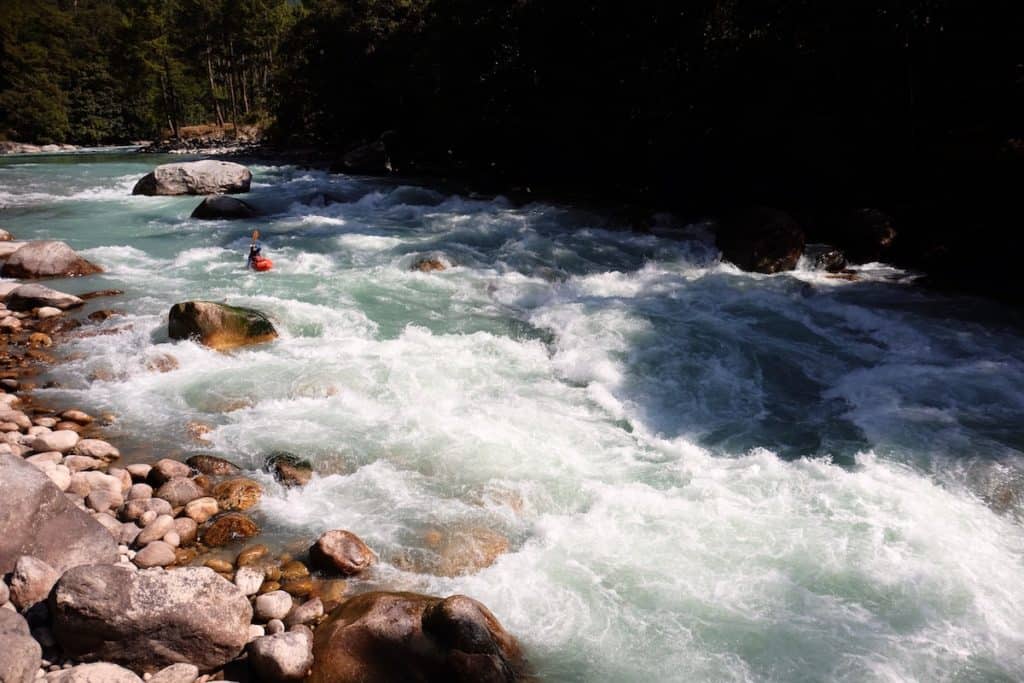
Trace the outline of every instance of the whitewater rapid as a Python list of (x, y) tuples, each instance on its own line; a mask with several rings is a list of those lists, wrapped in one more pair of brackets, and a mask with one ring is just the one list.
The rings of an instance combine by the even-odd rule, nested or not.
[[(127, 458), (214, 451), (256, 471), (268, 492), (257, 513), (262, 525), (284, 538), (307, 539), (328, 528), (350, 528), (382, 556), (373, 585), (479, 598), (523, 641), (539, 676), (546, 681), (1010, 681), (1024, 679), (1024, 350), (1013, 314), (975, 300), (941, 297), (914, 286), (912, 277), (881, 264), (863, 266), (859, 282), (836, 280), (807, 268), (776, 276), (747, 275), (720, 261), (703, 225), (690, 226), (681, 240), (620, 230), (612, 221), (570, 207), (446, 194), (429, 188), (257, 164), (250, 200), (268, 216), (240, 223), (190, 220), (197, 198), (130, 197), (131, 184), (160, 160), (138, 154), (54, 160), (0, 160), (1, 225), (21, 238), (62, 238), (108, 270), (105, 275), (59, 285), (75, 291), (120, 287), (125, 295), (89, 304), (123, 311), (71, 343), (40, 398), (114, 413)], [(256, 307), (272, 316), (282, 337), (274, 343), (226, 354), (166, 339), (166, 313), (172, 303), (197, 297)], [(503, 538), (506, 549), (490, 567), (448, 577), (430, 540), (438, 532), (477, 544)], [(312, 459), (320, 475), (302, 490), (283, 490), (258, 470), (266, 453), (281, 448)], [(258, 227), (275, 271), (258, 275), (242, 269), (249, 233)], [(207, 445), (189, 439), (187, 425), (196, 421), (214, 426)], [(422, 258), (438, 258), (448, 269), (423, 274), (412, 267)]]

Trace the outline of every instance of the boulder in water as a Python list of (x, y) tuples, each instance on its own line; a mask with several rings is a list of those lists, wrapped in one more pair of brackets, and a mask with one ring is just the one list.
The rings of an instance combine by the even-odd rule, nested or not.
[(240, 219), (256, 217), (258, 213), (250, 204), (238, 199), (223, 195), (213, 195), (205, 198), (195, 209), (191, 214), (192, 218), (208, 220), (219, 219)]
[(0, 229), (0, 241), (10, 241), (15, 240), (13, 236), (10, 232), (5, 229)]
[(221, 350), (265, 342), (275, 339), (278, 334), (269, 319), (262, 313), (256, 310), (207, 301), (189, 301), (174, 305), (169, 312), (168, 328), (169, 336), (173, 339), (194, 339), (209, 347)]
[(854, 263), (865, 263), (886, 260), (891, 256), (892, 247), (897, 235), (892, 218), (880, 210), (866, 208), (856, 210), (838, 218), (834, 227), (836, 242)]
[(30, 555), (50, 565), (59, 574), (72, 567), (85, 564), (113, 563), (117, 561), (117, 547), (110, 533), (87, 513), (77, 507), (43, 472), (19, 457), (0, 453), (0, 575), (11, 572), (22, 555)]
[(50, 307), (65, 310), (83, 305), (84, 301), (76, 296), (55, 290), (40, 284), (25, 284), (13, 288), (6, 296), (6, 304), (10, 310), (25, 311), (37, 308)]
[(68, 277), (89, 275), (102, 272), (103, 269), (83, 258), (64, 242), (56, 241), (32, 241), (23, 244), (9, 256), (0, 271), (3, 277), (22, 278)]
[(194, 161), (161, 165), (138, 181), (132, 191), (132, 195), (196, 195), (231, 194), (249, 192), (252, 174), (246, 167), (236, 163), (212, 160)]
[(264, 465), (264, 471), (271, 473), (278, 482), (287, 487), (302, 486), (306, 485), (312, 478), (312, 464), (307, 460), (303, 460), (293, 454), (281, 451), (273, 453), (266, 458)]
[(186, 567), (170, 570), (151, 569), (134, 572), (112, 565), (75, 568), (65, 574), (58, 582), (50, 598), (54, 634), (66, 654), (78, 660), (112, 662), (126, 666), (137, 672), (154, 672), (175, 663), (190, 662), (206, 672), (216, 670), (239, 655), (247, 641), (252, 609), (247, 598), (236, 586), (206, 567)]
[(846, 257), (842, 251), (829, 245), (823, 244), (808, 244), (805, 248), (804, 254), (815, 270), (823, 270), (830, 273), (838, 273), (844, 270), (847, 265)]
[(445, 599), (410, 593), (370, 592), (351, 598), (341, 605), (315, 630), (314, 663), (309, 683), (354, 683), (358, 681), (450, 681), (454, 683), (482, 682), (509, 683), (526, 678), (526, 666), (519, 645), (484, 605), (468, 597), (456, 595)]
[(794, 269), (806, 243), (804, 232), (791, 216), (785, 212), (765, 207), (757, 207), (728, 214), (719, 223), (716, 235), (716, 242), (724, 257), (743, 270), (764, 273), (774, 273)]
[(338, 571), (345, 575), (355, 575), (361, 573), (372, 565), (375, 559), (373, 551), (356, 535), (346, 530), (332, 530), (324, 533), (310, 549), (311, 560), (320, 566)]

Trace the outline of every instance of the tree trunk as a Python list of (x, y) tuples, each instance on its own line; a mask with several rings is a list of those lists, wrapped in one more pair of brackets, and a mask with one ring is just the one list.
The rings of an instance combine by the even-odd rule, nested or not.
[(212, 63), (212, 49), (209, 38), (207, 36), (207, 55), (206, 53), (208, 72), (208, 77), (211, 97), (213, 102), (218, 126), (224, 128), (224, 120), (221, 108), (216, 93)]
[(231, 97), (233, 134), (236, 139), (238, 135), (238, 112), (234, 72), (235, 74), (235, 66), (233, 44), (229, 41), (229, 63), (227, 72), (228, 74), (228, 84)]

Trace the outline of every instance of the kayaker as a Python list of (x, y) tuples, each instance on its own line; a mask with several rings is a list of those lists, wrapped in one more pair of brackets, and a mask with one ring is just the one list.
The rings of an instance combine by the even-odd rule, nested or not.
[(247, 268), (251, 269), (255, 269), (255, 262), (262, 257), (261, 253), (262, 247), (259, 242), (254, 240), (250, 246), (247, 262)]

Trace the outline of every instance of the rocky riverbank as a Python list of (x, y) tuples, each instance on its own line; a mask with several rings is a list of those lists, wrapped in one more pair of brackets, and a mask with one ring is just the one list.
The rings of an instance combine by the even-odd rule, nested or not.
[[(483, 605), (465, 596), (437, 597), (380, 590), (373, 577), (379, 558), (352, 530), (338, 529), (274, 550), (260, 539), (261, 527), (252, 514), (264, 493), (261, 483), (229, 460), (211, 455), (126, 464), (104, 430), (117, 416), (92, 416), (72, 405), (59, 408), (39, 404), (32, 396), (34, 378), (47, 363), (59, 362), (58, 344), (115, 314), (107, 310), (82, 316), (82, 305), (93, 296), (117, 296), (111, 290), (77, 297), (37, 283), (3, 281), (0, 292), (0, 550), (0, 681), (155, 681), (159, 683), (207, 681), (402, 681), (407, 680), (512, 681), (524, 678), (527, 666), (515, 639)], [(27, 279), (82, 276), (102, 270), (60, 242), (11, 242), (0, 256), (0, 274)], [(205, 302), (176, 306), (168, 321), (184, 336), (207, 342), (232, 329), (232, 346), (273, 339), (269, 320), (244, 340), (252, 325), (236, 326), (233, 318), (260, 314)], [(268, 457), (266, 467), (284, 486), (303, 487), (314, 475), (311, 466), (289, 453)]]

